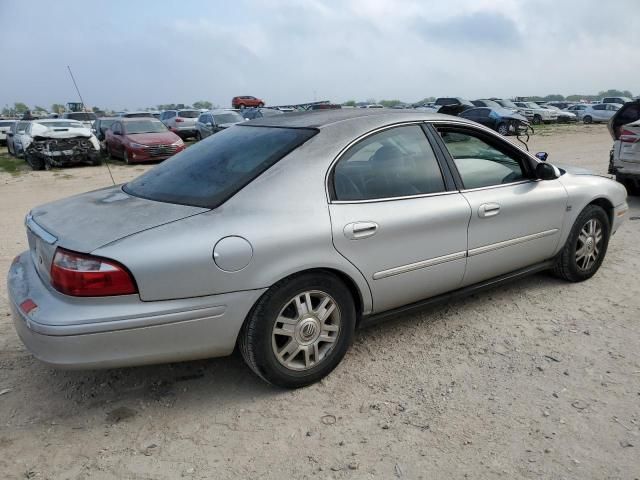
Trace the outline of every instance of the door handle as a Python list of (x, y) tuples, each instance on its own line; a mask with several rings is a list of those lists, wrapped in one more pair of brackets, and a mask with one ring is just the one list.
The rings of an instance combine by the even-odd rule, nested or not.
[(499, 214), (500, 210), (500, 205), (495, 203), (486, 203), (488, 204), (483, 204), (479, 207), (478, 212), (478, 216), (481, 218), (491, 217)]
[(347, 224), (344, 228), (344, 234), (348, 239), (355, 240), (371, 237), (376, 233), (378, 229), (378, 225), (374, 222), (356, 222)]

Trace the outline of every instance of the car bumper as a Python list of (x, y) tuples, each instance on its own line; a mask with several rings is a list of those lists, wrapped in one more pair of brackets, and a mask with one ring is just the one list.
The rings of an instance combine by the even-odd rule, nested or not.
[[(8, 275), (9, 302), (16, 331), (27, 348), (36, 358), (49, 365), (60, 368), (105, 368), (140, 365), (225, 356), (233, 351), (238, 333), (247, 314), (265, 289), (237, 292), (196, 298), (150, 302), (142, 302), (137, 295), (96, 298), (76, 298), (60, 294), (44, 284), (35, 270), (30, 253), (25, 251), (13, 262)], [(28, 298), (38, 306), (27, 313), (21, 306)]]
[(140, 148), (132, 148), (128, 149), (129, 161), (132, 163), (158, 161), (164, 160), (180, 152), (186, 148), (183, 144), (182, 146), (177, 147), (175, 151), (171, 153), (161, 154), (151, 154), (148, 149)]
[(191, 126), (170, 127), (169, 130), (179, 135), (195, 135), (195, 134), (197, 130), (195, 126), (191, 125)]
[(613, 219), (611, 231), (613, 235), (617, 230), (627, 217), (629, 209), (628, 205), (626, 202), (613, 208)]

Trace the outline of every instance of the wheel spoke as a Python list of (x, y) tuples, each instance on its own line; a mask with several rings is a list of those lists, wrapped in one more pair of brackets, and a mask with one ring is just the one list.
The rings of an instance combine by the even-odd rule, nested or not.
[(336, 339), (336, 337), (334, 337), (322, 334), (318, 339), (318, 342), (330, 343), (334, 343)]
[(286, 317), (285, 317), (281, 315), (277, 318), (276, 323), (280, 323), (286, 325), (296, 325), (298, 322), (298, 318), (294, 319)]
[(331, 299), (327, 297), (323, 301), (316, 311), (317, 312), (317, 316), (320, 321), (324, 323), (329, 317), (336, 308), (335, 304), (331, 300)]
[(292, 337), (294, 334), (294, 328), (274, 328), (274, 332), (273, 330), (274, 335), (279, 335), (283, 336)]
[(299, 318), (303, 316), (309, 312), (308, 304), (309, 306), (311, 302), (307, 303), (306, 302), (306, 297), (304, 302), (302, 301), (300, 296), (295, 297), (295, 305), (297, 313)]

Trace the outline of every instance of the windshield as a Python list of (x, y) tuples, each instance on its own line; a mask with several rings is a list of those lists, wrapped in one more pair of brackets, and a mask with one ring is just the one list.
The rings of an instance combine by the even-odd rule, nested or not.
[(509, 100), (505, 100), (504, 99), (500, 100), (497, 100), (495, 101), (504, 107), (507, 108), (515, 109), (518, 109), (518, 106), (516, 104)]
[(48, 128), (86, 128), (80, 122), (76, 121), (39, 121), (37, 123)]
[(124, 128), (126, 134), (154, 133), (159, 133), (167, 131), (167, 129), (162, 122), (158, 120), (149, 118), (149, 119), (129, 121), (127, 122), (123, 122)]
[(123, 117), (128, 118), (151, 118), (153, 115), (151, 113), (143, 112), (138, 112), (136, 113), (127, 113), (123, 115)]
[(97, 117), (94, 113), (84, 112), (77, 112), (75, 113), (69, 113), (65, 115), (65, 117), (73, 120), (84, 121), (92, 121), (96, 119)]
[(181, 152), (124, 186), (124, 191), (132, 195), (157, 201), (211, 208), (216, 208), (266, 170), (317, 133), (314, 129), (258, 127), (242, 125), (217, 133)]
[(244, 121), (244, 117), (236, 112), (230, 112), (225, 113), (221, 114), (214, 114), (213, 117), (216, 124), (235, 123)]
[(538, 105), (532, 102), (525, 102), (524, 105), (529, 108), (532, 109), (539, 109), (542, 108)]
[(184, 118), (198, 118), (201, 113), (200, 111), (196, 110), (182, 110), (178, 112), (178, 116)]
[(0, 121), (0, 127), (9, 126), (16, 122), (14, 121)]

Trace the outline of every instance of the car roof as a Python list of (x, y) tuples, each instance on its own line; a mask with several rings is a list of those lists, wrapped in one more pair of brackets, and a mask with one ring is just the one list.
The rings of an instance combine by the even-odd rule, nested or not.
[(341, 122), (366, 120), (368, 123), (384, 125), (386, 124), (407, 121), (444, 120), (452, 120), (451, 116), (442, 114), (382, 108), (383, 109), (334, 109), (299, 112), (294, 112), (283, 115), (265, 117), (249, 121), (245, 125), (302, 128), (321, 128)]
[(40, 118), (42, 119), (37, 119), (29, 120), (34, 123), (38, 123), (43, 121), (55, 123), (67, 123), (71, 121), (81, 123), (81, 121), (73, 119), (47, 118)]
[(134, 122), (144, 120), (152, 120), (157, 121), (161, 121), (157, 119), (154, 117), (151, 116), (147, 117), (132, 117), (134, 118), (120, 117), (116, 119), (124, 123)]

